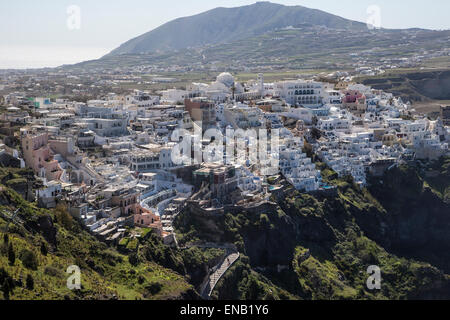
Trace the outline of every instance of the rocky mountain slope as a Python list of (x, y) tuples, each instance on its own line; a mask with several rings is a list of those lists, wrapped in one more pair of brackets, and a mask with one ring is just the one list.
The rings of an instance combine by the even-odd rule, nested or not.
[(176, 19), (125, 43), (111, 52), (111, 55), (124, 54), (134, 54), (154, 52), (159, 52), (224, 43), (260, 35), (273, 30), (301, 24), (307, 24), (337, 29), (360, 30), (366, 26), (361, 23), (352, 21), (318, 10), (311, 9), (300, 6), (285, 6), (268, 2), (259, 2), (251, 5), (233, 8), (218, 8), (193, 16)]
[[(449, 262), (450, 206), (448, 200), (450, 159), (446, 158), (430, 166), (410, 165), (394, 169), (383, 177), (372, 179), (370, 189), (359, 189), (350, 178), (340, 179), (329, 169), (321, 165), (323, 177), (338, 187), (335, 194), (301, 194), (288, 187), (275, 199), (271, 208), (259, 213), (243, 212), (239, 214), (227, 214), (221, 217), (206, 216), (191, 209), (180, 216), (176, 224), (181, 235), (180, 241), (204, 240), (234, 242), (242, 253), (241, 264), (236, 264), (219, 283), (214, 294), (220, 299), (263, 298), (289, 299), (295, 297), (302, 299), (448, 299), (450, 295)], [(366, 285), (367, 268), (372, 265), (380, 266), (382, 275), (382, 290), (369, 290)]]
[[(40, 187), (28, 169), (1, 168), (0, 176), (0, 299), (200, 299), (198, 291), (208, 274), (208, 269), (223, 261), (224, 251), (183, 246), (196, 241), (204, 241), (235, 244), (241, 254), (239, 259), (220, 280), (211, 297), (218, 299), (450, 299), (450, 293), (450, 157), (429, 164), (413, 163), (392, 169), (382, 177), (369, 177), (370, 187), (361, 189), (351, 178), (340, 178), (323, 164), (317, 163), (325, 181), (337, 187), (335, 192), (308, 194), (299, 193), (287, 184), (283, 190), (272, 197), (271, 202), (262, 212), (243, 211), (216, 216), (206, 215), (189, 206), (175, 221), (180, 249), (166, 247), (156, 234), (143, 230), (142, 237), (119, 244), (117, 248), (107, 246), (94, 238), (60, 205), (54, 210), (38, 209), (35, 204), (24, 199), (31, 188)], [(68, 275), (66, 270), (71, 264), (81, 267), (82, 290), (70, 290), (66, 287)], [(381, 290), (367, 289), (367, 268), (374, 265), (381, 269)], [(17, 218), (11, 221), (11, 213), (20, 208)]]
[[(148, 66), (167, 68), (175, 66), (182, 66), (189, 71), (201, 71), (210, 68), (222, 70), (234, 70), (242, 72), (243, 67), (253, 70), (314, 69), (332, 70), (353, 69), (364, 60), (364, 64), (376, 66), (382, 65), (384, 61), (399, 61), (404, 58), (422, 55), (424, 51), (435, 52), (444, 49), (450, 38), (450, 30), (439, 31), (415, 29), (399, 30), (368, 30), (367, 28), (359, 30), (335, 29), (309, 24), (299, 24), (292, 28), (287, 28), (268, 31), (262, 34), (245, 38), (237, 37), (225, 43), (218, 43), (192, 48), (164, 50), (136, 54), (132, 53), (111, 54), (97, 60), (89, 61), (69, 66), (64, 66), (64, 70), (78, 72), (102, 72), (119, 68), (130, 68)], [(154, 46), (161, 46), (159, 42)]]

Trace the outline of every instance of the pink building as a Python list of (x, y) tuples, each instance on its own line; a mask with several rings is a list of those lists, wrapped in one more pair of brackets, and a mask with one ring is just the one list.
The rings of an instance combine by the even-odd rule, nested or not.
[(63, 169), (59, 165), (58, 161), (53, 159), (53, 155), (48, 145), (48, 133), (28, 133), (26, 130), (22, 132), (21, 140), (23, 153), (25, 162), (28, 167), (32, 168), (35, 173), (41, 177), (45, 177), (49, 181), (60, 179), (63, 173)]
[(142, 207), (139, 202), (140, 193), (136, 189), (127, 187), (112, 187), (112, 188), (105, 190), (105, 195), (108, 199), (109, 193), (111, 196), (111, 205), (117, 207), (120, 211), (120, 215), (124, 217), (128, 217), (132, 216), (135, 225), (141, 227), (148, 227), (156, 230), (158, 235), (163, 235), (162, 227), (162, 223), (159, 216), (155, 214), (151, 211), (147, 209)]
[(358, 91), (354, 90), (346, 90), (348, 91), (344, 91), (344, 95), (345, 95), (343, 99), (343, 103), (355, 103), (360, 99), (364, 99), (365, 101), (365, 97), (363, 94)]
[(343, 106), (348, 109), (348, 110), (354, 114), (361, 115), (365, 113), (367, 109), (366, 98), (366, 96), (358, 91), (354, 90), (346, 90), (348, 91), (344, 91)]
[(156, 230), (159, 235), (162, 235), (162, 223), (159, 216), (158, 216), (149, 210), (142, 208), (139, 204), (139, 212), (135, 214), (134, 215), (134, 221), (135, 225), (143, 227), (149, 227)]

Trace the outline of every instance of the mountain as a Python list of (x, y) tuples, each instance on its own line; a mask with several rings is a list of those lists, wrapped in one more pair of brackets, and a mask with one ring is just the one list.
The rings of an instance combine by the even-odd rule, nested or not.
[(445, 46), (450, 40), (450, 30), (441, 31), (418, 29), (382, 29), (369, 30), (364, 23), (352, 21), (318, 10), (297, 6), (287, 6), (265, 2), (259, 2), (252, 5), (234, 8), (217, 8), (194, 16), (176, 19), (125, 43), (102, 58), (69, 66), (62, 66), (65, 70), (77, 72), (101, 72), (105, 70), (138, 69), (146, 68), (166, 70), (175, 66), (181, 67), (177, 71), (186, 72), (212, 70), (243, 71), (242, 70), (266, 71), (292, 69), (350, 70), (357, 66), (384, 67), (397, 66), (412, 67), (419, 66), (422, 61), (445, 55)]
[[(211, 44), (203, 47), (189, 48), (181, 50), (170, 50), (163, 52), (150, 52), (143, 54), (126, 53), (118, 54), (110, 54), (98, 60), (87, 61), (71, 66), (64, 66), (64, 70), (76, 72), (102, 72), (106, 70), (119, 70), (145, 67), (166, 69), (176, 66), (182, 66), (181, 72), (203, 72), (207, 70), (225, 70), (235, 72), (241, 72), (245, 69), (249, 70), (269, 72), (273, 70), (294, 69), (351, 70), (358, 66), (377, 66), (390, 68), (389, 65), (410, 67), (443, 55), (443, 45), (450, 42), (450, 30), (441, 31), (417, 29), (410, 29), (400, 30), (388, 29), (370, 30), (365, 27), (361, 29), (335, 29), (305, 24), (299, 24), (291, 27), (269, 31), (257, 36), (253, 36), (224, 43)], [(405, 62), (404, 57), (409, 57), (411, 61)], [(439, 66), (446, 65), (444, 60)], [(429, 53), (424, 56), (424, 49)]]
[(230, 42), (261, 35), (267, 32), (292, 26), (304, 25), (321, 26), (336, 29), (361, 30), (367, 28), (365, 24), (345, 19), (322, 11), (299, 6), (287, 6), (266, 2), (259, 2), (251, 5), (233, 8), (218, 8), (193, 16), (176, 19), (125, 43), (110, 53), (110, 55), (145, 53), (154, 52), (161, 52)]

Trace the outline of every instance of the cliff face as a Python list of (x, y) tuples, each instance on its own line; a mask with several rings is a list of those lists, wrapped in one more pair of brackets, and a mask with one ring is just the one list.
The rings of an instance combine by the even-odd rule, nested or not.
[[(330, 170), (320, 164), (324, 179), (337, 187), (334, 193), (302, 194), (289, 187), (271, 198), (272, 203), (256, 209), (226, 212), (222, 215), (209, 215), (189, 206), (175, 221), (180, 245), (197, 240), (236, 244), (242, 257), (225, 275), (216, 287), (213, 297), (222, 299), (450, 299), (450, 185), (450, 158), (445, 158), (427, 165), (413, 164), (393, 169), (380, 178), (369, 178), (370, 187), (366, 189), (355, 185), (351, 178), (340, 179)], [(91, 236), (60, 206), (53, 210), (44, 210), (25, 200), (6, 182), (23, 178), (27, 172), (14, 171), (15, 175), (4, 177), (0, 190), (0, 211), (9, 213), (19, 209), (19, 223), (9, 223), (8, 232), (4, 231), (9, 221), (7, 216), (0, 215), (0, 298), (23, 299), (35, 298), (48, 299), (199, 299), (195, 289), (205, 278), (207, 271), (223, 254), (220, 250), (174, 249), (163, 245), (160, 238), (152, 234), (140, 240), (136, 250), (127, 256), (99, 242)], [(74, 263), (83, 270), (82, 290), (71, 291), (66, 288), (66, 268)], [(374, 265), (380, 267), (382, 280), (380, 290), (367, 289), (367, 268)], [(34, 280), (34, 288), (27, 288), (24, 278), (30, 275)], [(16, 258), (10, 254), (10, 243)]]
[[(333, 179), (329, 182), (337, 185), (337, 195), (315, 195), (301, 194), (291, 189), (287, 189), (275, 199), (276, 205), (264, 212), (256, 213), (243, 212), (238, 214), (226, 214), (222, 217), (209, 217), (191, 210), (180, 216), (176, 224), (181, 234), (188, 230), (190, 234), (181, 241), (197, 238), (213, 241), (233, 241), (247, 258), (252, 272), (258, 271), (279, 288), (286, 290), (297, 297), (308, 299), (414, 299), (450, 298), (449, 257), (448, 250), (450, 231), (449, 219), (450, 207), (445, 201), (445, 191), (448, 187), (447, 171), (442, 168), (450, 163), (447, 159), (433, 165), (442, 170), (435, 180), (430, 181), (425, 173), (431, 168), (421, 168), (413, 166), (394, 169), (381, 178), (372, 178), (370, 189), (361, 189), (349, 179)], [(382, 274), (382, 290), (367, 290), (367, 268), (372, 265), (380, 266)], [(218, 284), (217, 297), (243, 298), (244, 287), (232, 294), (231, 274), (228, 279)], [(237, 279), (234, 286), (244, 286)], [(206, 230), (217, 230), (210, 233)]]
[[(393, 252), (403, 256), (429, 262), (437, 266), (446, 272), (450, 274), (450, 202), (448, 197), (450, 177), (450, 162), (448, 158), (437, 161), (429, 167), (405, 167), (397, 168), (385, 175), (381, 181), (372, 181), (370, 191), (380, 202), (389, 214), (388, 219), (377, 224), (365, 226), (365, 230), (368, 235)], [(378, 230), (384, 226), (385, 232), (383, 237), (377, 237)]]
[[(27, 201), (10, 187), (0, 184), (0, 299), (26, 300), (31, 299), (56, 300), (61, 299), (94, 299), (98, 300), (111, 299), (195, 299), (199, 296), (184, 277), (152, 261), (143, 260), (136, 263), (126, 256), (98, 241), (84, 230), (78, 222), (72, 219), (62, 205), (53, 210), (44, 210)], [(66, 273), (68, 266), (77, 265), (81, 271), (81, 290), (71, 290), (67, 288), (67, 280), (70, 274)], [(11, 213), (20, 208), (14, 221), (10, 219)]]

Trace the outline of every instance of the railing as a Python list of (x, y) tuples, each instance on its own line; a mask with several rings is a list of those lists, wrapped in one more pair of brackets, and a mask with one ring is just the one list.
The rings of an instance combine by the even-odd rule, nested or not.
[(156, 204), (155, 202), (159, 203), (173, 196), (176, 196), (177, 193), (175, 189), (169, 189), (149, 197), (150, 198), (145, 199), (141, 202), (141, 206), (149, 208), (152, 207)]

